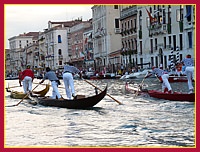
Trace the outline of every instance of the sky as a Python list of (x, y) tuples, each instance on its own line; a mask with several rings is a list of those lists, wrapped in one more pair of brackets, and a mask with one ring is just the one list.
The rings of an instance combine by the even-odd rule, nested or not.
[(42, 5), (24, 5), (16, 4), (14, 5), (8, 4), (3, 8), (5, 8), (4, 17), (5, 17), (4, 21), (5, 43), (5, 48), (7, 49), (9, 48), (9, 44), (8, 39), (14, 36), (18, 36), (20, 34), (31, 32), (43, 32), (48, 26), (48, 21), (67, 21), (74, 20), (78, 18), (82, 18), (84, 20), (88, 20), (93, 17), (92, 16), (92, 11), (91, 7), (94, 5), (85, 4), (79, 5), (69, 5), (71, 4), (53, 5), (48, 4)]

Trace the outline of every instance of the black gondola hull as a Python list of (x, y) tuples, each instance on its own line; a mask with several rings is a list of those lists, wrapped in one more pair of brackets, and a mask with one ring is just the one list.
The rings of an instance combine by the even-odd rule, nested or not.
[(46, 99), (38, 98), (38, 102), (40, 105), (47, 106), (58, 107), (72, 109), (86, 109), (94, 106), (98, 103), (104, 98), (107, 93), (107, 88), (106, 86), (105, 90), (98, 94), (94, 96), (89, 97), (80, 99), (71, 100), (63, 99), (65, 100), (49, 99), (50, 98)]

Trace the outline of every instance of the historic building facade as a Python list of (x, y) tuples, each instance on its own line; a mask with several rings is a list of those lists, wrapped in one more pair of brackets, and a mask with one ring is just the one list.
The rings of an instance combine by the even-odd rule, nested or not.
[(92, 19), (85, 21), (79, 19), (71, 21), (59, 22), (48, 22), (48, 28), (41, 32), (31, 32), (22, 34), (9, 38), (9, 49), (6, 49), (6, 73), (15, 72), (20, 69), (23, 70), (26, 64), (31, 64), (36, 72), (44, 70), (45, 67), (49, 66), (54, 70), (61, 71), (65, 62), (72, 62), (79, 67), (85, 68), (92, 67), (96, 70), (100, 71), (105, 68), (114, 74), (122, 63), (128, 70), (128, 67), (136, 67), (145, 68), (162, 64), (164, 68), (167, 68), (168, 62), (175, 62), (180, 61), (188, 54), (195, 55), (196, 41), (196, 30), (195, 26), (196, 18), (195, 5), (110, 5), (94, 5), (92, 8)]
[[(99, 71), (100, 71), (106, 67), (111, 67), (111, 68), (113, 72), (113, 67), (111, 66), (121, 62), (120, 50), (121, 48), (121, 36), (119, 31), (116, 31), (120, 28), (119, 25), (120, 9), (118, 5), (113, 5), (109, 6), (103, 5), (96, 5), (92, 7), (93, 27), (93, 35), (94, 57), (98, 72)], [(113, 52), (117, 52), (113, 55), (112, 54)]]

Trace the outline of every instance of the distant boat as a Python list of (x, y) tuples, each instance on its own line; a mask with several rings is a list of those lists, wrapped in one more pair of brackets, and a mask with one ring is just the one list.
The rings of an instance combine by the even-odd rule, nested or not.
[(10, 77), (6, 77), (5, 80), (14, 80), (19, 79), (18, 76), (8, 76)]
[[(143, 71), (131, 73), (130, 74), (121, 76), (120, 80), (121, 78), (121, 80), (130, 79), (140, 78), (144, 78), (144, 77), (147, 73), (148, 71), (152, 72), (152, 69), (144, 69)], [(153, 77), (155, 76), (150, 76)]]
[[(9, 88), (6, 88), (7, 93), (8, 92), (11, 92), (10, 97), (16, 99), (22, 99), (28, 94), (23, 93), (25, 92), (13, 91), (9, 90)], [(46, 84), (46, 86), (43, 90), (39, 91), (33, 91), (32, 94), (35, 95), (39, 96), (40, 97), (44, 97), (46, 95), (50, 88), (50, 84)], [(29, 99), (28, 95), (26, 98), (27, 99)]]
[(113, 73), (107, 73), (105, 74), (100, 74), (95, 76), (93, 75), (92, 77), (92, 75), (85, 77), (82, 78), (94, 80), (108, 79), (118, 79), (122, 76), (118, 75), (117, 75)]

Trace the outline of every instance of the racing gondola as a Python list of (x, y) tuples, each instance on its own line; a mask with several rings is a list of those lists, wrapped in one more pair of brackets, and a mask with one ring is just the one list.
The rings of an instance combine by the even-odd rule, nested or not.
[(160, 91), (154, 90), (148, 90), (148, 93), (150, 97), (154, 97), (155, 98), (168, 100), (173, 101), (184, 101), (195, 102), (195, 93), (190, 94), (178, 92), (173, 92), (172, 94), (168, 94)]
[[(10, 97), (16, 99), (22, 99), (28, 94), (22, 93), (24, 92), (14, 91), (10, 90), (10, 88), (6, 88), (7, 92), (11, 92)], [(44, 97), (46, 95), (50, 88), (50, 84), (46, 84), (46, 86), (43, 90), (37, 91), (33, 91), (32, 94), (40, 97)], [(29, 99), (28, 95), (26, 98), (27, 99)]]
[(75, 109), (85, 109), (90, 108), (94, 106), (98, 103), (104, 98), (107, 93), (107, 85), (106, 88), (100, 93), (93, 96), (88, 97), (84, 98), (80, 98), (79, 100), (79, 98), (71, 100), (65, 99), (60, 100), (60, 99), (41, 98), (36, 97), (35, 99), (34, 97), (35, 102), (36, 100), (38, 104), (45, 106), (58, 107), (62, 108)]

